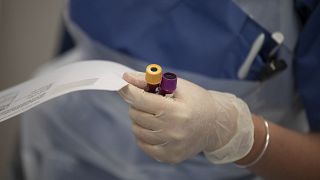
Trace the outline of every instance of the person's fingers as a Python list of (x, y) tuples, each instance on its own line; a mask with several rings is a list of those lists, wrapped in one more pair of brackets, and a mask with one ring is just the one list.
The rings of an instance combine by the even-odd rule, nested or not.
[[(174, 96), (178, 101), (181, 100), (187, 99), (194, 94), (191, 93), (197, 91), (201, 89), (205, 90), (203, 88), (187, 80), (180, 78), (178, 78), (177, 84), (177, 88), (174, 93)], [(127, 72), (123, 74), (123, 79), (129, 83), (141, 89), (145, 89), (147, 85), (146, 81), (145, 80), (145, 73), (139, 72)]]
[(151, 145), (144, 142), (138, 139), (137, 138), (137, 143), (140, 148), (146, 153), (155, 159), (155, 160), (160, 161), (162, 158), (164, 153), (162, 147), (157, 145)]
[(166, 109), (171, 108), (175, 101), (171, 98), (166, 98), (162, 96), (156, 94), (148, 93), (143, 90), (136, 87), (130, 84), (121, 89), (119, 92), (120, 96), (128, 103), (135, 108), (147, 113), (159, 115), (160, 114)]
[(199, 93), (197, 92), (201, 91), (205, 91), (206, 90), (196, 84), (193, 83), (187, 80), (180, 78), (178, 78), (177, 85), (177, 87), (174, 93), (174, 96), (175, 100), (179, 102), (180, 101), (184, 102), (189, 99), (193, 99), (197, 97)]
[(127, 72), (123, 74), (123, 79), (128, 82), (128, 83), (133, 85), (141, 89), (144, 89), (147, 85), (146, 81), (145, 80), (145, 73), (139, 72)]
[(133, 124), (132, 128), (134, 135), (135, 135), (137, 139), (151, 145), (159, 145), (167, 143), (166, 137), (165, 139), (164, 133), (161, 132), (161, 130), (157, 131), (153, 131), (151, 130), (145, 129), (134, 123)]
[(155, 115), (147, 113), (146, 113), (135, 108), (131, 106), (129, 108), (129, 115), (133, 121), (133, 122), (137, 124), (143, 128), (155, 131), (162, 129), (164, 125), (164, 122), (156, 118)]

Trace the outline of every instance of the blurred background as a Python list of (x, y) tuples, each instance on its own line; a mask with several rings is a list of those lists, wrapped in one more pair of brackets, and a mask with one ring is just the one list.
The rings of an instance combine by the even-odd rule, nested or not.
[[(28, 79), (35, 69), (52, 58), (58, 51), (62, 34), (62, 20), (61, 13), (63, 5), (63, 0), (0, 0), (0, 90), (4, 90), (4, 89)], [(15, 148), (18, 142), (19, 130), (19, 117), (14, 118), (1, 123), (0, 124), (0, 180), (11, 180), (11, 167), (15, 157)]]

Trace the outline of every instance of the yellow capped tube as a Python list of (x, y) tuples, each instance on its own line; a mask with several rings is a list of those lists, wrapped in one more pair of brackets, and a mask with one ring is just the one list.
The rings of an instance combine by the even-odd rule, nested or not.
[(147, 83), (147, 87), (146, 87), (145, 91), (152, 93), (156, 93), (157, 89), (159, 86), (161, 82), (162, 76), (162, 70), (161, 66), (160, 66), (156, 64), (151, 64), (147, 66), (146, 69), (145, 79)]

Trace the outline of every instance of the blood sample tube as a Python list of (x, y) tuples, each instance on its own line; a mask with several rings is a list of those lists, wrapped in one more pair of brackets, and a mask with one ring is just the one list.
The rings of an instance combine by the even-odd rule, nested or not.
[(152, 93), (157, 93), (158, 88), (160, 84), (162, 76), (162, 70), (161, 66), (160, 66), (156, 64), (151, 64), (146, 67), (146, 72), (145, 79), (147, 83), (147, 88), (146, 86), (145, 91)]
[(174, 90), (175, 91), (177, 84), (177, 78), (176, 74), (169, 72), (167, 72), (162, 75), (162, 79), (159, 89), (159, 94), (163, 96), (170, 95), (168, 94), (173, 94)]

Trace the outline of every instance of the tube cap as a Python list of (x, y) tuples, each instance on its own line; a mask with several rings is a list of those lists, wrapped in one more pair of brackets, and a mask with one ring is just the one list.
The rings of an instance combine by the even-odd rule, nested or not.
[(156, 64), (151, 64), (146, 67), (146, 72), (145, 79), (148, 84), (150, 84), (155, 85), (160, 84), (162, 76), (162, 70), (161, 66), (160, 66)]
[(177, 78), (176, 74), (169, 72), (167, 72), (163, 74), (161, 83), (160, 88), (161, 91), (165, 91), (168, 94), (170, 94), (174, 92), (176, 88), (177, 84)]

